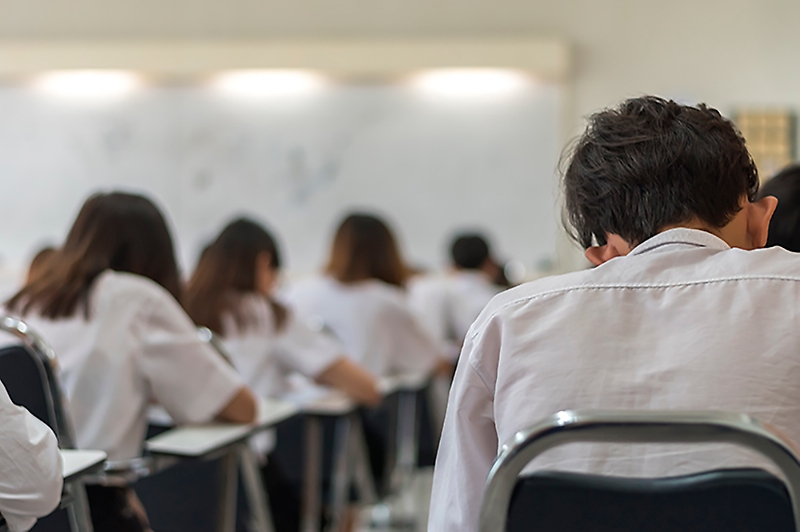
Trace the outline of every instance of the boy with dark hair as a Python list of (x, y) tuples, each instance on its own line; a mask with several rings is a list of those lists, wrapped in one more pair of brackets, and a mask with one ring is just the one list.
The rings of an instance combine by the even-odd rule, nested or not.
[[(773, 196), (756, 200), (759, 182), (756, 168), (737, 129), (714, 109), (681, 105), (655, 97), (641, 97), (596, 114), (575, 147), (563, 180), (568, 218), (594, 269), (530, 282), (495, 297), (468, 332), (455, 377), (435, 471), (429, 528), (431, 532), (476, 531), (483, 487), (498, 448), (519, 431), (562, 409), (729, 410), (750, 414), (773, 425), (794, 441), (800, 441), (800, 313), (795, 312), (800, 295), (800, 257), (779, 248), (762, 249), (777, 201)], [(747, 454), (725, 447), (584, 444), (555, 449), (534, 462), (535, 466), (623, 476), (659, 476), (754, 463)]]

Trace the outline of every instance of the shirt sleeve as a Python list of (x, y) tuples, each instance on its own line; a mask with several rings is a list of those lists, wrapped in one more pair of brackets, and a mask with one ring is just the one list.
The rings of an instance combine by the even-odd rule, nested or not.
[(284, 365), (310, 378), (315, 379), (335, 362), (342, 357), (345, 350), (338, 342), (319, 331), (315, 331), (292, 312), (287, 319), (284, 330), (279, 332), (277, 353)]
[(0, 383), (0, 478), (0, 512), (12, 532), (28, 531), (35, 523), (37, 518), (48, 514), (55, 509), (61, 499), (63, 480), (63, 466), (55, 435), (47, 426), (25, 409), (15, 405), (11, 401), (5, 388)]
[(460, 357), (450, 396), (435, 467), (428, 527), (428, 532), (476, 532), (485, 483), (498, 450), (498, 438), (493, 416), (494, 401), (492, 392), (473, 366), (471, 359), (475, 356), (481, 356), (481, 347), (468, 340)]
[(245, 385), (236, 371), (210, 346), (199, 339), (195, 325), (174, 298), (165, 293), (156, 299), (145, 314), (142, 333), (143, 343), (140, 365), (156, 399), (168, 412), (176, 423), (206, 422), (212, 420), (233, 398)]

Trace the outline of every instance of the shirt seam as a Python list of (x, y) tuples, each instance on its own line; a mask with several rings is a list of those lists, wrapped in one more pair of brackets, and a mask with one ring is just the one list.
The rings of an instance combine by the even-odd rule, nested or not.
[[(711, 279), (696, 281), (669, 283), (647, 284), (600, 284), (572, 286), (552, 289), (516, 299), (503, 305), (496, 309), (483, 320), (482, 325), (489, 321), (506, 308), (544, 297), (575, 291), (602, 290), (624, 290), (628, 289), (637, 290), (675, 288), (744, 281), (781, 281), (800, 282), (800, 278), (785, 276), (738, 276), (736, 277)], [(468, 338), (473, 339), (480, 334), (482, 327), (478, 327)]]

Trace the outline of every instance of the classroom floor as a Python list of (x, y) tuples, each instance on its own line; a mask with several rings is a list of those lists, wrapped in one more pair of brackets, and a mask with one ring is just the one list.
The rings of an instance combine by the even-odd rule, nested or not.
[[(385, 532), (422, 532), (426, 531), (433, 475), (433, 467), (418, 469), (409, 488), (386, 506), (382, 506), (366, 508), (361, 512), (360, 521), (355, 528), (359, 532), (374, 532), (378, 531)], [(375, 522), (383, 521), (383, 517), (387, 514), (387, 509), (389, 515), (396, 516), (400, 521), (394, 526), (386, 526)], [(403, 526), (402, 521), (411, 516), (409, 526)]]

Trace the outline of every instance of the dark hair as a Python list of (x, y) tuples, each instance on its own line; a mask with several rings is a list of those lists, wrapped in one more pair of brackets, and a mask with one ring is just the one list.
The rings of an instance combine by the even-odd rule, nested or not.
[(451, 257), (454, 265), (459, 268), (466, 269), (479, 269), (486, 261), (490, 255), (488, 243), (482, 235), (475, 233), (458, 235), (453, 241), (451, 247)]
[[(204, 249), (185, 291), (184, 305), (191, 318), (199, 325), (204, 326), (219, 334), (223, 334), (222, 325), (222, 317), (229, 312), (239, 328), (246, 328), (251, 324), (248, 316), (244, 314), (241, 305), (241, 296), (257, 293), (256, 278), (256, 268), (257, 258), (262, 252), (270, 255), (272, 268), (279, 269), (281, 265), (280, 254), (274, 238), (262, 225), (245, 218), (239, 218), (228, 224), (214, 241)], [(273, 309), (277, 327), (281, 327), (286, 317), (286, 309), (271, 299), (266, 299)]]
[(794, 252), (800, 252), (800, 164), (794, 164), (783, 169), (764, 184), (758, 197), (775, 196), (779, 201), (769, 225), (769, 232), (766, 247), (779, 246)]
[(342, 221), (335, 236), (326, 272), (340, 282), (347, 283), (370, 279), (377, 279), (396, 286), (404, 286), (409, 274), (402, 260), (392, 232), (384, 222), (375, 216), (364, 214), (351, 214)]
[(144, 196), (118, 192), (94, 194), (83, 205), (62, 247), (55, 258), (46, 262), (44, 271), (24, 287), (6, 303), (8, 307), (23, 314), (35, 308), (45, 317), (53, 319), (73, 316), (80, 305), (87, 319), (89, 315), (88, 300), (90, 291), (96, 278), (106, 269), (145, 276), (163, 287), (179, 300), (180, 283), (172, 239), (162, 214), (153, 202)]
[(572, 235), (585, 249), (593, 245), (593, 237), (600, 244), (606, 244), (606, 234), (617, 234), (633, 246), (643, 242), (668, 226), (697, 218), (714, 227), (724, 227), (740, 209), (742, 197), (753, 200), (758, 190), (759, 181), (756, 167), (745, 145), (745, 141), (734, 125), (717, 111), (702, 104), (695, 107), (682, 105), (653, 96), (625, 100), (619, 107), (602, 111), (592, 116), (585, 132), (575, 145), (563, 181), (568, 221), (574, 229)]

